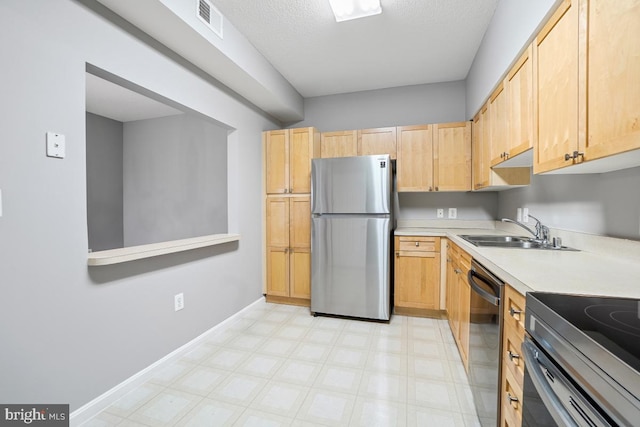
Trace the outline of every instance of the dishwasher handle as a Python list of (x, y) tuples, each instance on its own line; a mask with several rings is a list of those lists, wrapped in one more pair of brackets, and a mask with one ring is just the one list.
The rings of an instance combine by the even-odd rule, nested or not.
[[(498, 307), (500, 306), (499, 287), (497, 289), (497, 285), (489, 282), (479, 275), (472, 269), (468, 270), (467, 278), (468, 282), (472, 290), (478, 294), (482, 298), (491, 304)], [(474, 278), (476, 278), (485, 283), (489, 286), (494, 290), (494, 294), (492, 294), (486, 290), (477, 283)]]

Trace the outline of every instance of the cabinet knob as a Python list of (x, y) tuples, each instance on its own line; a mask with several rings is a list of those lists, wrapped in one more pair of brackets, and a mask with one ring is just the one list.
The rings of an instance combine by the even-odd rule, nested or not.
[(499, 155), (501, 156), (499, 157), (504, 158), (504, 152)]
[(455, 271), (454, 272), (457, 274), (461, 274), (462, 272), (463, 271), (457, 268), (453, 270)]
[(505, 159), (508, 159), (509, 158), (509, 154), (510, 153), (506, 152), (504, 154)]
[(435, 191), (439, 191), (439, 187), (437, 185), (435, 188)]
[(432, 187), (430, 186), (428, 190), (429, 191), (433, 191)]
[(510, 307), (509, 310), (509, 314), (513, 317), (518, 320), (520, 320), (520, 316), (522, 312), (521, 310), (516, 309), (512, 307)]
[(416, 241), (415, 244), (416, 247), (419, 247), (419, 242)]
[(520, 355), (509, 350), (508, 352), (508, 356), (510, 360), (511, 361), (515, 363), (514, 360), (515, 359), (519, 359), (520, 357)]
[(287, 254), (289, 250), (289, 248), (285, 248), (284, 251), (285, 254)]
[(286, 187), (284, 190), (285, 195), (287, 192), (288, 194), (288, 190)]
[(294, 253), (294, 248), (290, 248), (289, 251), (290, 253)]
[(399, 252), (396, 252), (396, 257), (399, 257), (400, 256)]

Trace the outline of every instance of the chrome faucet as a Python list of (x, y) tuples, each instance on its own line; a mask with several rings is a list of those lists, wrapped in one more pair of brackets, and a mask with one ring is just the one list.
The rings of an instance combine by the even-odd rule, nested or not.
[(549, 229), (547, 226), (543, 225), (541, 221), (535, 217), (531, 215), (528, 216), (536, 221), (535, 231), (521, 222), (507, 218), (503, 218), (501, 222), (507, 222), (515, 224), (525, 229), (534, 236), (534, 240), (539, 242), (545, 245), (549, 245)]

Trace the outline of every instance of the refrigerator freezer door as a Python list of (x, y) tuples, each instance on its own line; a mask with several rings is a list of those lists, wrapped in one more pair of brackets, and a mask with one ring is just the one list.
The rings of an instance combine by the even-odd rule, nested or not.
[(312, 261), (311, 312), (383, 320), (390, 320), (390, 242), (391, 224), (388, 216), (371, 216), (367, 217), (348, 215), (335, 215), (328, 217), (313, 217), (312, 222)]
[(322, 159), (312, 159), (312, 214), (389, 214), (391, 209), (392, 166), (388, 155), (365, 156)]

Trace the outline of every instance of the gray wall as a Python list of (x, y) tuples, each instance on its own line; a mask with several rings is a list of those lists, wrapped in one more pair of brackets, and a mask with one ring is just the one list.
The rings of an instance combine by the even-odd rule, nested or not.
[(124, 247), (123, 214), (123, 123), (118, 121), (90, 113), (86, 113), (86, 120), (87, 221), (89, 249), (97, 251)]
[(556, 228), (629, 239), (640, 240), (640, 199), (637, 195), (640, 187), (640, 167), (602, 174), (582, 175), (561, 175), (533, 176), (531, 186), (506, 191), (499, 194), (499, 216), (515, 218), (517, 207), (528, 207), (531, 214), (537, 217), (547, 225)]
[[(0, 279), (4, 304), (0, 314), (0, 403), (46, 402), (68, 402), (73, 411), (258, 299), (262, 294), (261, 131), (278, 128), (278, 124), (249, 107), (158, 44), (110, 14), (107, 19), (74, 0), (3, 0), (0, 4), (0, 55), (3, 59), (0, 102), (3, 136), (1, 140), (0, 182), (3, 198), (3, 215), (0, 219)], [(230, 129), (227, 150), (229, 231), (241, 234), (241, 242), (104, 267), (87, 267), (87, 220), (85, 126), (85, 75), (88, 62), (224, 124)], [(48, 130), (66, 135), (67, 153), (65, 160), (45, 157), (45, 134)], [(184, 291), (185, 309), (174, 313), (173, 296)]]
[(457, 219), (466, 220), (494, 220), (497, 215), (497, 203), (498, 197), (496, 192), (479, 192), (473, 193), (469, 192), (457, 193), (459, 192), (427, 193), (398, 193), (400, 210), (398, 214), (398, 219), (437, 219), (437, 209), (441, 208), (445, 209), (445, 219), (448, 219), (448, 208), (457, 208)]
[(227, 232), (227, 129), (188, 114), (124, 123), (124, 245), (130, 246)]
[(466, 78), (466, 118), (471, 119), (480, 108), (500, 79), (507, 71), (511, 63), (517, 59), (518, 53), (524, 49), (530, 39), (537, 33), (537, 29), (559, 0), (500, 0)]
[(290, 125), (290, 127), (314, 126), (322, 132), (394, 126), (461, 121), (465, 120), (465, 89), (463, 81), (411, 86), (308, 98), (304, 102), (305, 120)]

